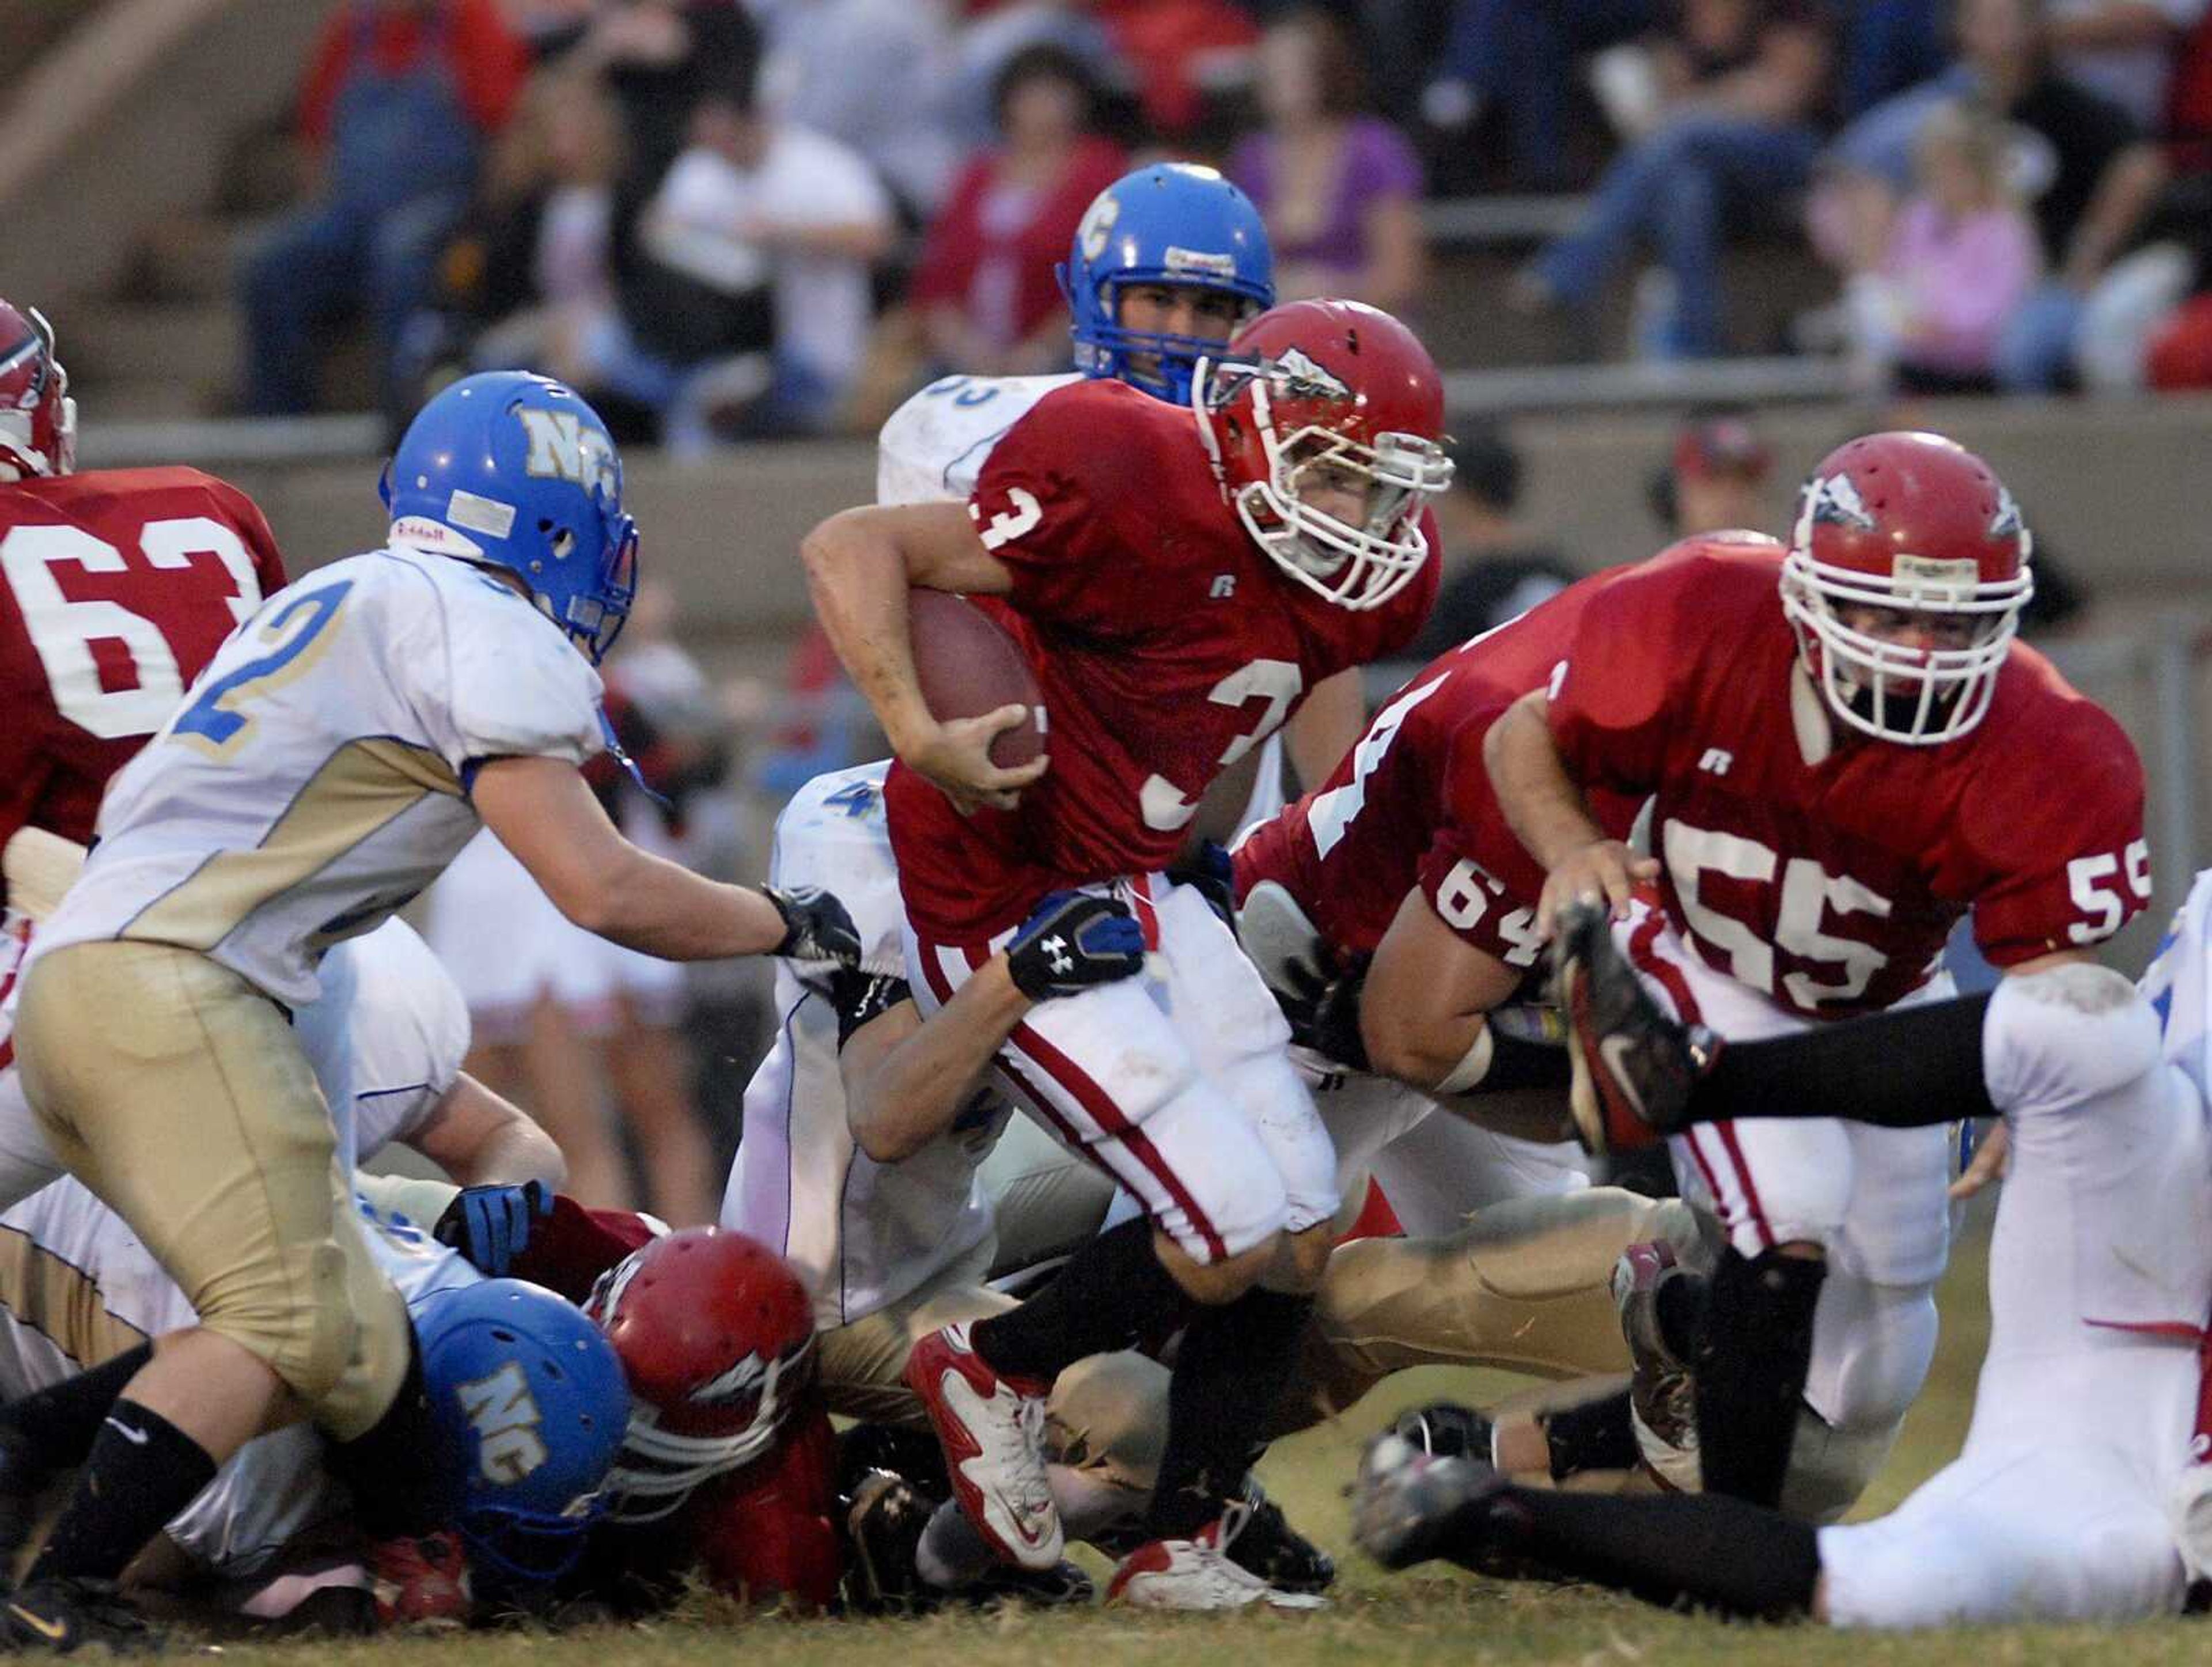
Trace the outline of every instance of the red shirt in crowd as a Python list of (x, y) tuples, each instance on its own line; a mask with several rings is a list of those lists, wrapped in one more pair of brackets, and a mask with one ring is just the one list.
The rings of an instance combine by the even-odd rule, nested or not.
[(343, 6), (332, 13), (319, 34), (300, 99), (300, 131), (307, 143), (319, 148), (328, 143), (335, 100), (366, 40), (368, 58), (387, 74), (403, 70), (428, 51), (441, 49), (450, 64), (458, 93), (470, 118), (483, 132), (495, 131), (505, 124), (530, 65), (526, 46), (503, 22), (495, 0), (441, 0), (442, 19), (432, 14), (374, 6), (365, 33), (359, 5)]

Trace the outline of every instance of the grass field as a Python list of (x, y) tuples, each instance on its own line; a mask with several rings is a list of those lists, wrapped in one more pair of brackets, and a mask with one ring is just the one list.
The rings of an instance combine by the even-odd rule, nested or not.
[[(1279, 1445), (1261, 1474), (1291, 1515), (1342, 1560), (1337, 1607), (1316, 1616), (1139, 1617), (1124, 1610), (942, 1616), (915, 1621), (806, 1621), (720, 1614), (704, 1603), (664, 1624), (568, 1634), (260, 1648), (224, 1647), (226, 1661), (386, 1667), (720, 1667), (737, 1658), (773, 1661), (775, 1667), (1026, 1667), (1079, 1662), (1089, 1667), (1195, 1667), (1263, 1662), (1267, 1667), (1339, 1667), (1345, 1663), (1404, 1664), (1717, 1664), (1717, 1667), (2006, 1667), (2045, 1663), (2127, 1667), (2212, 1661), (2212, 1627), (2185, 1621), (2122, 1628), (2015, 1628), (1896, 1637), (1735, 1626), (1664, 1614), (1605, 1593), (1486, 1582), (1449, 1573), (1387, 1577), (1350, 1550), (1345, 1486), (1363, 1439), (1401, 1408), (1445, 1394), (1490, 1397), (1523, 1381), (1428, 1369), (1385, 1383), (1344, 1422)], [(1962, 1246), (1945, 1291), (1945, 1332), (1931, 1382), (1863, 1511), (1886, 1510), (1955, 1451), (1970, 1409), (1974, 1370), (1986, 1338), (1984, 1242), (1978, 1237)]]

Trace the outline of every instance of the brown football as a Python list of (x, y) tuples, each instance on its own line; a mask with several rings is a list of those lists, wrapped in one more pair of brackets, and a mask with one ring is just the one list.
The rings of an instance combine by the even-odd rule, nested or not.
[(1014, 638), (968, 600), (947, 593), (916, 588), (909, 595), (910, 636), (921, 691), (932, 715), (941, 721), (978, 715), (1017, 702), (1030, 708), (1030, 720), (997, 735), (992, 745), (992, 760), (1002, 768), (1017, 768), (1045, 752), (1046, 715), (1037, 683)]

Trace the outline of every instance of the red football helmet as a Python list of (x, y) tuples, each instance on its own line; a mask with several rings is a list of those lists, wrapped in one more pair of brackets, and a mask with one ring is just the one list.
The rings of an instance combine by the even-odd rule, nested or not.
[[(1430, 356), (1412, 332), (1388, 313), (1352, 301), (1294, 301), (1267, 311), (1237, 333), (1218, 359), (1200, 361), (1192, 399), (1215, 468), (1250, 536), (1293, 580), (1353, 611), (1379, 608), (1414, 578), (1431, 553), (1420, 524), (1425, 506), (1451, 483), (1452, 464), (1443, 450), (1443, 400), (1440, 377)], [(1341, 514), (1357, 497), (1364, 510)]]
[[(2032, 593), (2031, 537), (2010, 494), (1985, 461), (1947, 438), (1929, 433), (1891, 432), (1854, 439), (1823, 459), (1803, 487), (1781, 580), (1783, 603), (1806, 664), (1838, 718), (1871, 736), (1914, 745), (1935, 745), (1966, 734), (1986, 714), (2022, 610)], [(1900, 642), (1881, 627), (1921, 626), (1919, 642)]]
[(673, 1232), (635, 1252), (600, 1278), (586, 1311), (614, 1342), (634, 1396), (628, 1437), (608, 1480), (614, 1518), (651, 1521), (677, 1508), (701, 1481), (755, 1461), (769, 1450), (814, 1367), (811, 1305), (798, 1278), (782, 1259), (748, 1236), (710, 1227)]
[(37, 309), (20, 309), (0, 299), (0, 483), (70, 474), (75, 466), (76, 405), (67, 394), (68, 375), (55, 355), (52, 329)]

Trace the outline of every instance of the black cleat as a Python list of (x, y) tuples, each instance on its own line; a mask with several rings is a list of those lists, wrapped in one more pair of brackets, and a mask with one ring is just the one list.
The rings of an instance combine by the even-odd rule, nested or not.
[(1721, 1041), (1704, 1026), (1683, 1027), (1662, 1013), (1613, 941), (1608, 911), (1595, 904), (1577, 904), (1561, 912), (1553, 956), (1555, 998), (1567, 1025), (1572, 1077), (1569, 1104), (1581, 1142), (1593, 1156), (1649, 1147), (1682, 1126), (1691, 1089), (1717, 1058)]
[(1407, 1411), (1393, 1422), (1391, 1431), (1417, 1450), (1437, 1457), (1472, 1457), (1489, 1463), (1493, 1459), (1494, 1421), (1476, 1408), (1441, 1401)]
[(136, 1609), (125, 1601), (113, 1581), (51, 1576), (31, 1582), (0, 1603), (0, 1651), (66, 1653), (89, 1646), (103, 1646), (115, 1653), (151, 1653), (162, 1648), (163, 1638)]
[(843, 1518), (849, 1553), (843, 1591), (848, 1605), (858, 1612), (872, 1615), (920, 1614), (935, 1608), (943, 1596), (928, 1587), (920, 1575), (916, 1558), (922, 1535), (935, 1506), (902, 1476), (875, 1469), (859, 1478)]
[(1280, 1507), (1266, 1495), (1256, 1478), (1248, 1475), (1241, 1499), (1250, 1512), (1238, 1531), (1221, 1548), (1224, 1556), (1279, 1591), (1310, 1595), (1322, 1592), (1334, 1582), (1337, 1571), (1333, 1558), (1291, 1527)]
[(1376, 1437), (1363, 1457), (1354, 1496), (1353, 1536), (1361, 1548), (1382, 1567), (1397, 1571), (1445, 1554), (1468, 1567), (1485, 1558), (1492, 1548), (1478, 1542), (1486, 1522), (1482, 1502), (1503, 1498), (1507, 1483), (1488, 1463), (1474, 1458), (1434, 1457), (1410, 1446), (1392, 1432)]
[(1075, 1564), (1064, 1559), (1051, 1567), (1033, 1570), (1010, 1564), (997, 1565), (981, 1579), (951, 1595), (962, 1603), (978, 1608), (1003, 1603), (1040, 1609), (1091, 1603), (1097, 1594), (1091, 1579)]

